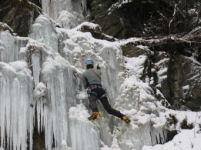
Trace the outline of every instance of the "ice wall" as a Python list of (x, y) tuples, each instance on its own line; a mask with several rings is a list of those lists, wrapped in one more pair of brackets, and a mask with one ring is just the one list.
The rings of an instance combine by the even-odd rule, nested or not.
[(93, 123), (89, 122), (87, 118), (89, 115), (88, 111), (84, 105), (80, 104), (75, 107), (71, 107), (69, 111), (70, 115), (71, 123), (71, 133), (72, 145), (72, 149), (79, 150), (87, 150), (87, 149), (99, 150), (99, 143), (100, 139), (99, 135), (97, 131), (98, 130), (96, 126)]
[(20, 48), (25, 47), (27, 43), (27, 38), (23, 38), (17, 37), (12, 36), (10, 32), (8, 31), (3, 31), (5, 32), (0, 32), (0, 61), (7, 62), (15, 61), (20, 59), (21, 58), (20, 53)]
[[(94, 39), (89, 32), (84, 33), (80, 31), (82, 24), (72, 29), (76, 25), (82, 20), (77, 15), (81, 8), (79, 4), (82, 3), (83, 8), (87, 1), (49, 0), (42, 0), (42, 4), (45, 15), (40, 15), (33, 24), (28, 38), (23, 38), (14, 36), (7, 31), (0, 31), (0, 99), (1, 105), (0, 116), (1, 140), (6, 145), (15, 147), (16, 150), (25, 149), (27, 145), (32, 150), (32, 140), (33, 128), (37, 126), (39, 134), (44, 130), (45, 136), (45, 148), (49, 150), (54, 149), (64, 150), (68, 149), (77, 150), (98, 150), (107, 145), (108, 148), (117, 147), (123, 150), (141, 149), (143, 145), (151, 145), (157, 143), (157, 137), (165, 137), (161, 124), (154, 128), (153, 124), (156, 124), (152, 118), (157, 118), (157, 112), (160, 108), (152, 94), (149, 84), (140, 80), (147, 57), (143, 56), (130, 59), (123, 57), (120, 47), (122, 41), (110, 42), (103, 40)], [(81, 74), (85, 68), (85, 59), (91, 57), (96, 63), (100, 65), (102, 72), (102, 80), (104, 88), (106, 88), (111, 105), (129, 116), (133, 122), (129, 127), (121, 120), (107, 114), (99, 102), (98, 105), (102, 113), (102, 118), (94, 123), (88, 122), (87, 117), (91, 114), (86, 98), (78, 98), (77, 93), (84, 91), (81, 79)], [(90, 23), (83, 24), (93, 27), (94, 25)], [(38, 124), (34, 124), (36, 118)], [(29, 138), (29, 144), (25, 142)], [(69, 11), (73, 10), (73, 13)]]
[(55, 28), (56, 24), (53, 22), (52, 21), (52, 20), (47, 17), (43, 16), (39, 16), (35, 21), (36, 22), (32, 25), (31, 29), (31, 33), (30, 33), (29, 37), (38, 41), (44, 43), (49, 46), (53, 48), (52, 49), (55, 51), (58, 51), (58, 39), (57, 34)]
[(88, 12), (86, 5), (86, 0), (42, 0), (42, 6), (43, 12), (58, 22), (60, 25), (61, 26), (65, 28), (70, 28), (74, 27), (79, 24), (79, 23), (84, 21), (84, 16), (87, 16)]
[(27, 62), (26, 61), (26, 55), (24, 52), (24, 47), (28, 43), (28, 38), (23, 38), (14, 36), (8, 31), (0, 31), (0, 87), (0, 116), (1, 114), (0, 121), (1, 145), (8, 148), (20, 149), (27, 149), (27, 140), (30, 144), (30, 149), (32, 149), (33, 120), (34, 115), (34, 111), (30, 105), (33, 100), (33, 79)]
[(54, 19), (56, 19), (59, 15), (59, 13), (63, 10), (71, 11), (72, 9), (72, 5), (71, 0), (42, 0), (41, 3), (42, 1), (42, 6), (43, 12), (47, 14)]
[(29, 70), (26, 62), (20, 61), (14, 61), (16, 62), (8, 63), (0, 62), (0, 116), (1, 114), (0, 120), (1, 146), (5, 147), (9, 149), (26, 150), (28, 145), (27, 146), (27, 141), (29, 138), (30, 149), (32, 149), (33, 122), (34, 110), (30, 106), (33, 99), (33, 81), (30, 70)]
[(38, 126), (39, 132), (45, 131), (45, 141), (47, 149), (52, 149), (53, 142), (56, 147), (62, 147), (62, 142), (69, 143), (68, 139), (69, 135), (68, 130), (69, 130), (68, 113), (68, 109), (76, 103), (75, 92), (71, 89), (75, 89), (76, 84), (73, 74), (73, 70), (69, 63), (50, 47), (46, 46), (45, 44), (39, 43), (35, 41), (30, 41), (27, 45), (27, 50), (32, 52), (30, 57), (32, 66), (34, 80), (35, 84), (34, 95), (34, 107), (36, 107), (37, 113)]
[[(74, 58), (70, 54), (71, 50), (67, 49), (65, 50), (61, 47), (65, 48), (65, 40), (70, 40), (68, 33), (70, 31), (57, 28), (51, 28), (54, 26), (54, 22), (50, 21), (50, 18), (46, 16), (40, 16), (32, 27), (32, 32), (29, 37), (31, 37), (37, 40), (37, 41), (30, 40), (26, 47), (27, 51), (32, 53), (29, 58), (32, 65), (33, 75), (36, 88), (35, 89), (35, 96), (36, 100), (35, 105), (37, 109), (37, 118), (42, 119), (38, 121), (38, 126), (39, 132), (43, 130), (45, 131), (45, 141), (47, 149), (51, 149), (54, 140), (54, 144), (56, 148), (61, 148), (65, 145), (74, 149), (90, 150), (91, 149), (98, 149), (99, 145), (97, 144), (99, 140), (98, 131), (92, 129), (95, 127), (89, 124), (86, 120), (88, 116), (85, 116), (85, 121), (73, 119), (68, 117), (70, 107), (75, 105), (80, 102), (76, 100), (76, 91), (81, 90), (80, 75), (80, 71), (74, 67), (73, 59), (64, 59), (66, 56)], [(51, 33), (47, 33), (43, 28), (45, 23), (49, 29), (47, 30)], [(59, 52), (55, 50), (55, 46), (60, 47)], [(47, 36), (49, 35), (54, 35), (55, 39)], [(91, 130), (93, 130), (93, 134), (90, 134)], [(90, 140), (90, 144), (85, 142)], [(36, 32), (37, 33), (42, 36), (37, 36)], [(74, 45), (77, 44), (73, 41)], [(45, 41), (51, 41), (49, 42), (43, 42)], [(86, 138), (83, 138), (83, 134)]]

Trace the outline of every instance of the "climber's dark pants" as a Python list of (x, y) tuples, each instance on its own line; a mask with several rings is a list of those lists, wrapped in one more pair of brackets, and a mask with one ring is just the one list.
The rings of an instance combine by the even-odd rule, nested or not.
[(89, 99), (90, 107), (93, 112), (98, 112), (97, 104), (96, 103), (97, 99), (99, 99), (104, 107), (104, 108), (108, 113), (113, 115), (122, 119), (122, 118), (124, 115), (118, 111), (112, 108), (108, 101), (105, 90), (100, 86), (95, 87), (97, 86), (94, 87), (96, 88), (88, 88)]

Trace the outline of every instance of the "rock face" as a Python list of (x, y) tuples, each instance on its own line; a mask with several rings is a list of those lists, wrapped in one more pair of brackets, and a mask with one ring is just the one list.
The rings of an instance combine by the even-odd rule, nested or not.
[(6, 23), (0, 22), (0, 31), (2, 31), (9, 30), (12, 34), (13, 32), (13, 31)]
[[(177, 39), (169, 37), (165, 37), (161, 39), (156, 39), (146, 40), (141, 38), (133, 41), (121, 46), (124, 56), (131, 57), (138, 57), (141, 55), (145, 55), (148, 57), (148, 61), (145, 64), (143, 74), (141, 78), (142, 80), (149, 79), (150, 85), (155, 91), (155, 96), (160, 100), (167, 99), (171, 105), (171, 108), (176, 109), (190, 109), (196, 111), (201, 110), (200, 105), (201, 104), (200, 99), (201, 81), (200, 77), (201, 73), (200, 54), (199, 50), (201, 46), (199, 43), (199, 35), (197, 38), (195, 33), (196, 32), (189, 32), (188, 36), (187, 41), (183, 40), (186, 36)], [(195, 43), (188, 42), (189, 38), (190, 37), (195, 37), (192, 39), (197, 39)], [(190, 33), (193, 34), (189, 36)]]
[(200, 92), (201, 88), (201, 84), (200, 77), (199, 77), (201, 74), (200, 70), (201, 66), (196, 61), (191, 58), (193, 57), (187, 57), (179, 55), (176, 57), (177, 56), (172, 57), (170, 64), (169, 75), (169, 81), (170, 89), (173, 89), (171, 90), (170, 90), (172, 98), (169, 99), (173, 99), (177, 100), (181, 99), (184, 100), (184, 104), (194, 110), (200, 110), (200, 104), (201, 104), (200, 100), (201, 96)]
[[(201, 88), (201, 82), (200, 78), (201, 72), (201, 66), (199, 58), (199, 54), (200, 44), (192, 44), (192, 45), (185, 43), (180, 43), (175, 42), (173, 45), (169, 44), (169, 49), (167, 45), (161, 49), (159, 50), (166, 50), (165, 54), (168, 59), (167, 58), (166, 61), (165, 65), (168, 69), (167, 72), (163, 72), (167, 77), (166, 79), (161, 81), (161, 87), (159, 87), (160, 90), (166, 98), (173, 106), (173, 108), (178, 109), (184, 109), (183, 105), (184, 106), (193, 110), (200, 110), (200, 104), (201, 104), (200, 100), (201, 96), (200, 92)], [(165, 57), (161, 57), (160, 60), (161, 60), (165, 59)], [(164, 66), (164, 63), (160, 64)]]
[[(173, 108), (177, 109), (181, 109), (184, 105), (189, 108), (193, 110), (200, 110), (200, 103), (201, 105), (200, 99), (201, 81), (199, 76), (201, 75), (200, 69), (201, 67), (199, 63), (192, 57), (189, 57), (178, 54), (174, 55), (171, 55), (166, 63), (168, 69), (166, 73), (164, 74), (168, 77), (167, 78), (161, 82), (161, 87), (158, 87), (163, 94), (167, 99), (173, 106)], [(166, 55), (168, 55), (167, 52)], [(160, 64), (163, 65), (165, 64)]]
[(128, 23), (127, 25), (128, 29), (125, 30), (125, 19), (124, 21), (122, 16), (121, 18), (118, 13), (119, 12), (114, 12), (109, 15), (107, 14), (109, 13), (108, 10), (110, 6), (115, 2), (111, 0), (88, 0), (88, 4), (91, 12), (90, 19), (92, 21), (100, 25), (105, 33), (119, 38), (128, 37), (127, 32), (130, 31), (131, 27), (130, 28)]
[(178, 2), (174, 1), (175, 2), (164, 0), (134, 0), (126, 1), (122, 0), (118, 1), (112, 0), (88, 0), (88, 6), (91, 12), (90, 20), (100, 25), (105, 33), (114, 36), (118, 38), (126, 38), (134, 36), (141, 36), (139, 37), (145, 36), (166, 35), (172, 33), (179, 33), (188, 31), (200, 23), (199, 19), (200, 13), (199, 11), (200, 5), (197, 0), (193, 1), (187, 1), (183, 0)]
[(2, 0), (4, 1), (0, 1), (0, 22), (3, 22), (8, 24), (14, 31), (16, 33), (21, 36), (27, 36), (29, 32), (29, 28), (30, 26), (38, 15), (40, 14), (40, 8), (36, 5), (26, 0), (21, 1), (17, 0), (13, 1), (9, 0)]

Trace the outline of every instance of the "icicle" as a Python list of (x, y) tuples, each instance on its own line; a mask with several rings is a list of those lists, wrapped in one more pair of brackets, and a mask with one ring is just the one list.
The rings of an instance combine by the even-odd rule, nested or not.
[(63, 10), (71, 11), (72, 7), (71, 0), (42, 0), (42, 8), (44, 12), (45, 13), (47, 14), (54, 19), (56, 19), (58, 16), (59, 12), (61, 12)]
[[(68, 124), (68, 110), (71, 106), (75, 104), (75, 94), (72, 90), (74, 86), (72, 70), (66, 60), (65, 60), (52, 50), (45, 47), (41, 47), (40, 51), (39, 53), (43, 55), (32, 54), (33, 69), (37, 75), (34, 75), (34, 80), (36, 80), (38, 84), (36, 84), (35, 93), (35, 97), (37, 101), (37, 116), (38, 122), (37, 126), (40, 133), (43, 129), (45, 133), (45, 137), (46, 149), (51, 150), (53, 143), (55, 147), (62, 147), (62, 141), (68, 142), (69, 135), (68, 130), (69, 129)], [(40, 84), (39, 81), (39, 75), (40, 77)], [(42, 66), (38, 65), (42, 63)]]
[(48, 46), (52, 48), (53, 50), (57, 52), (58, 50), (58, 38), (55, 28), (56, 25), (53, 23), (51, 21), (47, 16), (40, 15), (35, 21), (36, 22), (32, 25), (31, 30), (31, 34), (28, 36), (38, 41), (43, 42)]
[(79, 105), (75, 107), (71, 107), (69, 111), (70, 115), (71, 123), (70, 127), (71, 131), (71, 135), (72, 145), (73, 150), (99, 150), (99, 142), (98, 129), (96, 129), (94, 125), (88, 121), (87, 117), (89, 116), (88, 112), (84, 106), (83, 105)]
[[(3, 143), (7, 143), (7, 145), (3, 144), (2, 146), (7, 147), (12, 147), (17, 150), (27, 150), (27, 147), (28, 131), (31, 137), (32, 137), (33, 116), (32, 109), (30, 106), (30, 102), (33, 100), (32, 93), (33, 86), (32, 83), (32, 79), (31, 79), (29, 70), (27, 68), (27, 64), (24, 62), (19, 61), (17, 62), (13, 62), (9, 64), (4, 63), (0, 62), (1, 73), (0, 82), (1, 89), (0, 90), (1, 95), (0, 98), (1, 107), (0, 112), (1, 116), (3, 114), (4, 117), (0, 116), (1, 139)], [(30, 139), (30, 143), (32, 143), (32, 139)], [(7, 136), (7, 139), (4, 138)]]
[(9, 62), (19, 60), (20, 56), (20, 49), (21, 47), (25, 47), (25, 46), (27, 42), (27, 38), (23, 38), (17, 37), (12, 36), (10, 32), (8, 31), (0, 31), (0, 61), (7, 62)]

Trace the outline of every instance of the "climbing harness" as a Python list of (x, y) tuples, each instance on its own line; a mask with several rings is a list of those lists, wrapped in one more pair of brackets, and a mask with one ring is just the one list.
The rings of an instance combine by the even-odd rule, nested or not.
[(106, 93), (102, 95), (102, 97), (101, 95), (99, 99), (101, 100), (102, 99), (107, 97)]
[(99, 95), (94, 91), (93, 90), (98, 88), (102, 88), (102, 86), (100, 85), (89, 85), (88, 90), (87, 88), (87, 93), (90, 94), (91, 94), (97, 97)]

